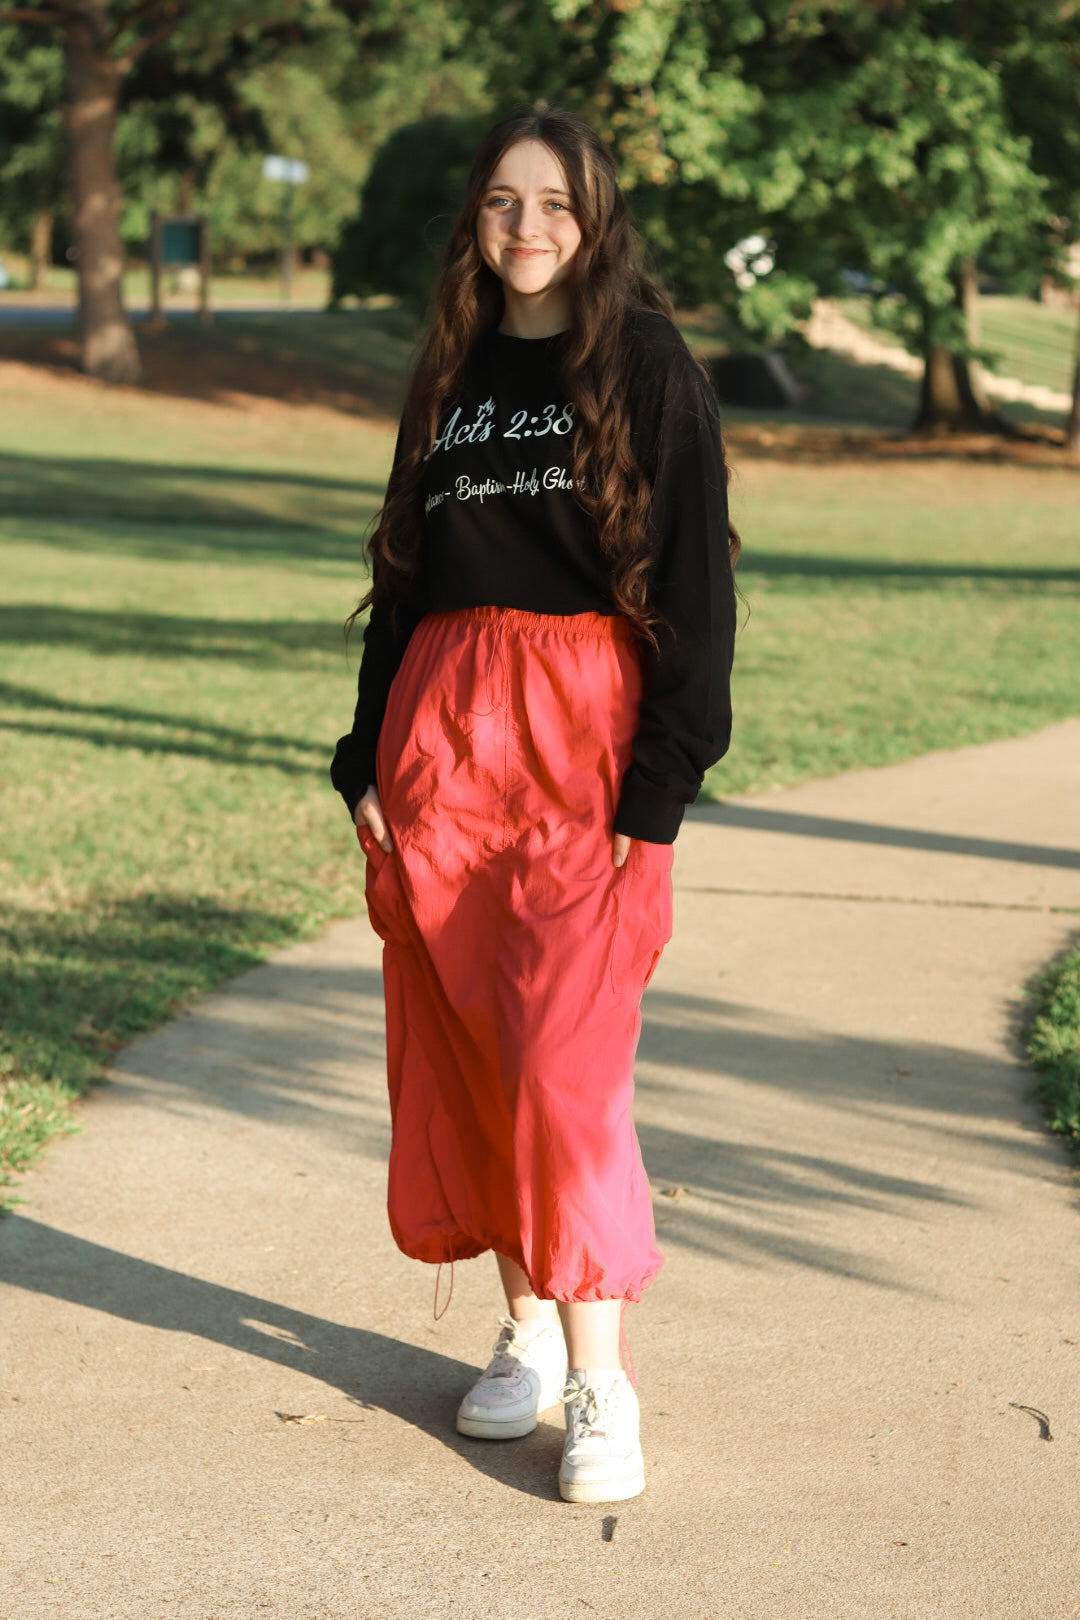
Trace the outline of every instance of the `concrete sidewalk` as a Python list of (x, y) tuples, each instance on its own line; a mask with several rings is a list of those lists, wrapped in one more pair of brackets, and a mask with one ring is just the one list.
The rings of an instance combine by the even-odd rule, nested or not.
[(629, 1322), (643, 1404), (648, 1491), (635, 1503), (570, 1509), (556, 1495), (560, 1411), (523, 1442), (487, 1446), (453, 1434), (454, 1406), (493, 1338), (497, 1298), (489, 1259), (458, 1266), (450, 1312), (432, 1321), (433, 1273), (398, 1256), (382, 1213), (386, 1143), (378, 943), (361, 920), (287, 952), (130, 1049), (82, 1114), (83, 1134), (56, 1146), (0, 1232), (3, 1620), (234, 1620), (362, 1620), (746, 1617), (751, 1620), (1074, 1620), (1080, 1612), (1080, 1335), (1077, 1186), (1062, 1146), (1043, 1134), (1012, 1033), (1021, 983), (1080, 927), (1080, 720), (1039, 734), (694, 812), (678, 842), (676, 935), (648, 996), (639, 1070), (639, 1125), (668, 1266)]

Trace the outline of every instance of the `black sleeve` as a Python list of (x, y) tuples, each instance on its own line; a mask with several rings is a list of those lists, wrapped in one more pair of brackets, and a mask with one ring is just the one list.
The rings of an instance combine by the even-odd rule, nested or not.
[(376, 749), (391, 686), (400, 665), (413, 630), (423, 614), (411, 603), (399, 603), (396, 614), (385, 598), (373, 604), (363, 638), (363, 650), (358, 677), (358, 693), (351, 732), (339, 739), (330, 769), (331, 779), (352, 815), (357, 803), (369, 786), (376, 784)]
[[(352, 815), (357, 803), (369, 786), (376, 785), (376, 749), (391, 686), (402, 660), (413, 630), (423, 614), (419, 590), (410, 597), (395, 604), (383, 596), (373, 603), (363, 637), (363, 649), (358, 676), (358, 693), (351, 732), (339, 739), (330, 769), (331, 779)], [(395, 465), (401, 448), (400, 428), (394, 454)]]
[(658, 648), (642, 643), (643, 694), (632, 762), (626, 773), (614, 823), (615, 830), (648, 842), (673, 843), (686, 808), (697, 796), (706, 770), (727, 752), (731, 729), (730, 677), (735, 629), (735, 596), (730, 559), (725, 465), (716, 400), (673, 325), (661, 316), (641, 318), (637, 343), (642, 353), (631, 374), (635, 445), (641, 465), (653, 486), (650, 526), (653, 543), (652, 600), (666, 621), (656, 628)]

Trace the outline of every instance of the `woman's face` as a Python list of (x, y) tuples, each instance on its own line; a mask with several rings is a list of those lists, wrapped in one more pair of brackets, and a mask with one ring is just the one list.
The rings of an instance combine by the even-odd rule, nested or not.
[(484, 261), (503, 282), (505, 293), (523, 298), (546, 293), (568, 279), (581, 242), (581, 231), (572, 209), (572, 200), (562, 167), (552, 151), (540, 141), (531, 139), (513, 144), (501, 157), (484, 192), (477, 220), (477, 242)]

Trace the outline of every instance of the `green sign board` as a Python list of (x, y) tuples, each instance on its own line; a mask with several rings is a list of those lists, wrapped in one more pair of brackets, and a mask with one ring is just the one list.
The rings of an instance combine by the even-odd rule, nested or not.
[(167, 221), (161, 225), (161, 263), (168, 265), (191, 265), (200, 263), (200, 230), (198, 222)]

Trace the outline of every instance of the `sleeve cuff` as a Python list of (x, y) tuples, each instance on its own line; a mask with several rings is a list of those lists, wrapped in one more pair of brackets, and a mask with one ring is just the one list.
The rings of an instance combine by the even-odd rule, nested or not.
[(350, 734), (339, 739), (330, 770), (332, 783), (343, 799), (352, 817), (355, 807), (369, 786), (376, 784), (375, 749), (361, 746), (354, 735)]
[(613, 826), (614, 831), (645, 842), (661, 844), (674, 844), (686, 810), (685, 802), (649, 782), (632, 765), (625, 776)]

